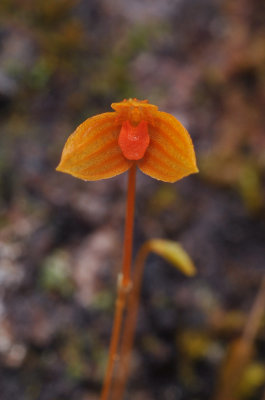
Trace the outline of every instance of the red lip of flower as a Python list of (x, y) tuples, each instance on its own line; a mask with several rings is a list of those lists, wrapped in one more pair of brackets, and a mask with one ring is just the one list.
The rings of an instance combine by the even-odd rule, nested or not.
[(190, 174), (198, 172), (193, 145), (189, 134), (180, 122), (170, 114), (159, 111), (157, 106), (150, 104), (145, 100), (130, 99), (110, 105), (115, 111), (101, 114), (89, 118), (80, 125), (68, 139), (65, 145), (60, 163), (57, 170), (85, 180), (98, 180), (112, 177), (127, 171), (135, 162), (142, 172), (156, 179), (168, 182), (174, 182)]

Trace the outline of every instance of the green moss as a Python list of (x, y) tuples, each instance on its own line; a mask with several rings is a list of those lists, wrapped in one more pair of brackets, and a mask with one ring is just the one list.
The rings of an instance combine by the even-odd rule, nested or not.
[(58, 293), (64, 297), (68, 297), (72, 295), (74, 287), (71, 277), (70, 270), (70, 265), (69, 261), (68, 254), (62, 251), (58, 251), (53, 254), (49, 256), (44, 260), (40, 273), (40, 283), (43, 289), (47, 291), (54, 291)]

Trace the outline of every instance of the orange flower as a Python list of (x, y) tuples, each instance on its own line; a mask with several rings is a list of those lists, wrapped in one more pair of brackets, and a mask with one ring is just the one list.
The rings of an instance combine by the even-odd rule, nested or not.
[(143, 173), (160, 180), (168, 182), (174, 182), (192, 173), (198, 172), (193, 145), (189, 134), (179, 121), (170, 114), (158, 111), (158, 107), (149, 103), (145, 100), (129, 99), (118, 103), (114, 103), (110, 106), (116, 111), (100, 114), (89, 118), (80, 125), (68, 139), (65, 145), (60, 163), (57, 170), (85, 180), (97, 180), (112, 177), (127, 171), (135, 162)]

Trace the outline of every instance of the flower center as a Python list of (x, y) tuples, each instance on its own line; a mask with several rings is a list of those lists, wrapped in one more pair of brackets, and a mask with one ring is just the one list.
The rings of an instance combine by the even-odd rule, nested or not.
[(122, 127), (119, 136), (118, 143), (120, 147), (125, 158), (132, 160), (140, 160), (144, 155), (148, 147), (150, 142), (150, 138), (148, 132), (148, 125), (146, 121), (142, 120), (137, 126), (134, 126), (127, 120), (122, 123)]

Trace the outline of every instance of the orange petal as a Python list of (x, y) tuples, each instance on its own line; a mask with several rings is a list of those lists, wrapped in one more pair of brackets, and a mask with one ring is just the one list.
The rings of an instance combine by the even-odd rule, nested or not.
[(198, 172), (193, 145), (189, 134), (179, 121), (168, 113), (156, 111), (158, 112), (153, 113), (152, 118), (148, 125), (149, 129), (150, 143), (143, 159), (138, 162), (138, 165), (142, 172), (154, 178), (168, 182), (174, 182), (192, 173)]
[(97, 180), (112, 177), (126, 171), (130, 168), (132, 162), (125, 159), (118, 144), (118, 138), (121, 127), (116, 125), (116, 113), (112, 112), (101, 114), (88, 119), (80, 125), (68, 139), (63, 150), (61, 161), (56, 170), (64, 172), (85, 180)]
[(148, 126), (147, 122), (143, 120), (136, 126), (131, 125), (129, 121), (127, 120), (123, 122), (119, 137), (118, 143), (121, 149), (123, 154), (127, 159), (132, 160), (138, 160), (143, 158), (145, 152), (149, 144), (150, 140), (148, 133)]

